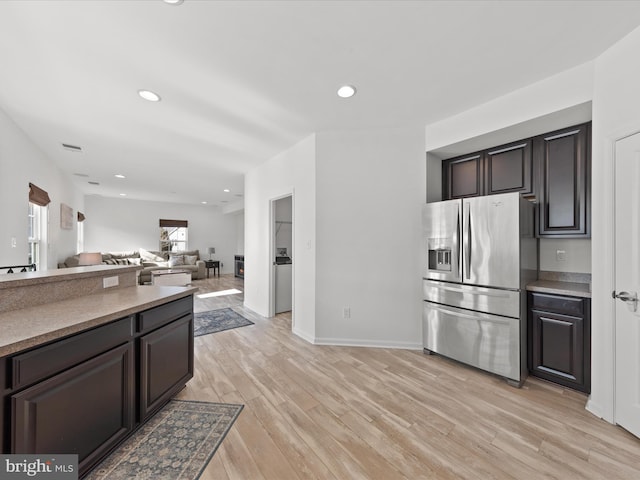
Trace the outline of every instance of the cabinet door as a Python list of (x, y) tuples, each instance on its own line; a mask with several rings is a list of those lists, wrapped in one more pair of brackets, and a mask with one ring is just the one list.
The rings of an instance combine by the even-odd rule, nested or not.
[(80, 476), (117, 443), (125, 437), (132, 428), (134, 417), (134, 390), (133, 345), (129, 342), (11, 396), (12, 432), (11, 453), (59, 453), (78, 454)]
[(488, 150), (485, 154), (485, 194), (489, 195), (512, 192), (519, 192), (524, 195), (529, 195), (533, 194), (532, 182), (532, 143), (530, 139), (522, 141)]
[(481, 154), (475, 154), (443, 161), (443, 199), (452, 199), (477, 196), (483, 195), (483, 158)]
[(140, 338), (140, 417), (141, 421), (160, 407), (182, 388), (189, 379), (193, 377), (193, 315), (188, 315), (154, 331)]
[(584, 319), (555, 313), (531, 310), (531, 359), (532, 363), (531, 370), (533, 374), (540, 377), (565, 386), (588, 392), (588, 384), (585, 372), (585, 342)]
[(538, 211), (539, 236), (574, 238), (590, 236), (590, 196), (589, 187), (590, 169), (589, 124), (584, 124), (536, 137), (534, 141), (534, 161), (539, 174)]

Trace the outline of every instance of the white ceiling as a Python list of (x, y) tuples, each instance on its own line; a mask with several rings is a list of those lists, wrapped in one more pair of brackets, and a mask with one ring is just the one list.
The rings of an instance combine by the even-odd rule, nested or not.
[[(98, 1), (4, 0), (0, 2), (0, 106), (85, 193), (116, 197), (126, 192), (127, 198), (222, 206), (242, 199), (244, 173), (314, 132), (327, 130), (424, 125), (457, 113), (594, 58), (640, 24), (640, 1), (464, 1), (220, 1), (188, 0), (176, 7), (159, 0)], [(334, 93), (344, 83), (356, 84), (359, 93), (347, 101)], [(137, 97), (138, 89), (150, 89), (162, 95), (162, 102), (152, 104)], [(82, 146), (83, 153), (68, 152), (60, 143)], [(114, 173), (127, 175), (125, 180), (114, 178)]]

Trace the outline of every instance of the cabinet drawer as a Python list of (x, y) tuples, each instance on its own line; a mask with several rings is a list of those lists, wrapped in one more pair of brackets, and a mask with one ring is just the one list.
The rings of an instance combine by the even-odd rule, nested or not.
[(93, 357), (113, 347), (128, 341), (133, 336), (133, 317), (128, 317), (115, 322), (33, 350), (16, 356), (12, 358), (12, 378), (11, 385), (13, 389), (18, 389), (29, 385), (53, 375)]
[(537, 310), (549, 311), (571, 315), (580, 316), (584, 316), (584, 303), (582, 298), (572, 297), (551, 294), (530, 293), (530, 307)]
[(144, 332), (152, 330), (193, 312), (193, 297), (189, 296), (145, 311), (138, 314), (138, 332)]

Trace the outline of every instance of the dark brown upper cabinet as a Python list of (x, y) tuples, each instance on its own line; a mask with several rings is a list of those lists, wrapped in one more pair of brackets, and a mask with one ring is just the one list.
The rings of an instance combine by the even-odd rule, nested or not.
[(484, 166), (483, 155), (480, 153), (450, 159), (443, 162), (443, 185), (444, 199), (453, 199), (478, 196), (484, 195), (484, 188), (483, 174)]
[(533, 195), (532, 174), (532, 141), (528, 139), (488, 150), (484, 153), (485, 171), (485, 194), (489, 195), (513, 192), (519, 192), (524, 195)]
[(538, 175), (538, 237), (571, 238), (590, 237), (590, 122), (536, 137), (533, 141), (533, 155)]
[(532, 195), (534, 191), (532, 181), (532, 146), (531, 139), (527, 139), (472, 154), (454, 158), (443, 161), (443, 199), (451, 199), (514, 192), (520, 192), (524, 195)]

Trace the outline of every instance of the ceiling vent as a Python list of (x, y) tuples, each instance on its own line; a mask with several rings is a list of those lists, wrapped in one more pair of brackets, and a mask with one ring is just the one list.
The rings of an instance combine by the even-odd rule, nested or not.
[(89, 181), (88, 183), (92, 185), (100, 185), (100, 183), (96, 181)]
[(67, 150), (75, 152), (82, 152), (82, 148), (81, 147), (69, 144), (62, 143), (62, 147), (66, 149)]

